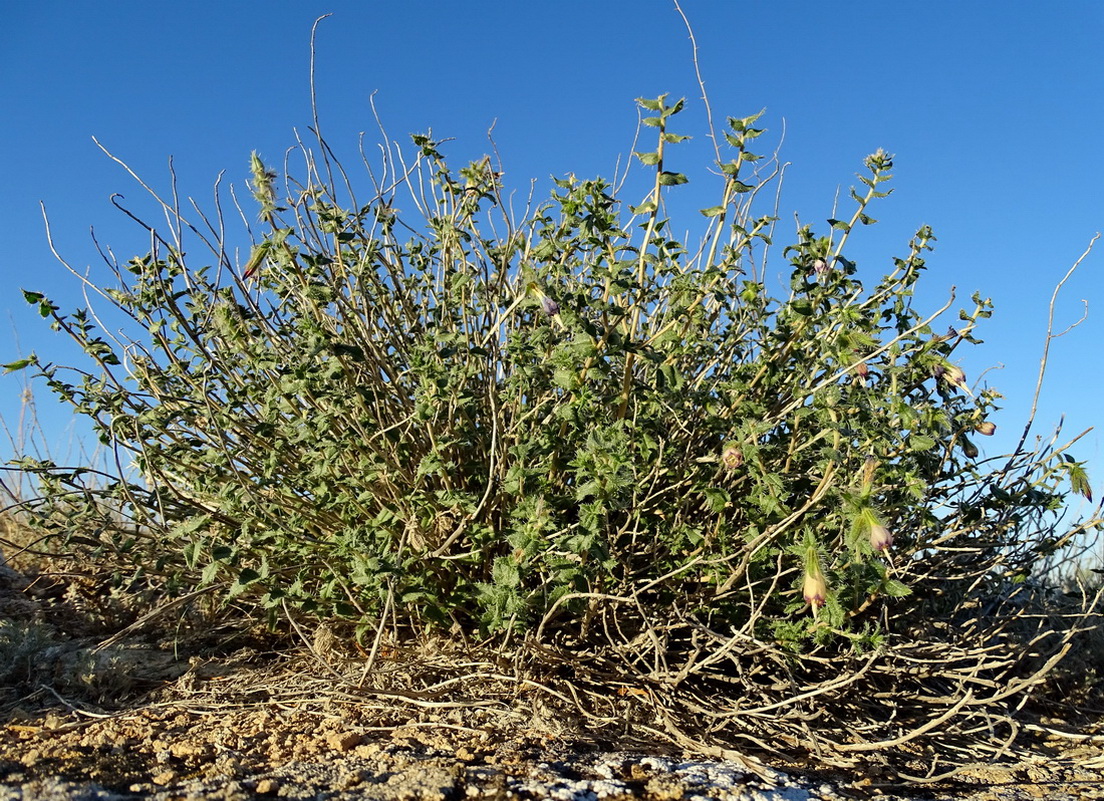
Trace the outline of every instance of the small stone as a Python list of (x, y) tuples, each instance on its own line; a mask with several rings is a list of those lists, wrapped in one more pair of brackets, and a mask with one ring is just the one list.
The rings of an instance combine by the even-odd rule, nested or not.
[(152, 777), (152, 782), (159, 786), (165, 786), (171, 783), (176, 779), (176, 775), (175, 771), (170, 770), (164, 771)]
[(277, 780), (270, 778), (266, 778), (258, 781), (255, 788), (255, 792), (260, 795), (266, 795), (275, 794), (280, 789), (280, 785)]
[(684, 783), (672, 777), (662, 776), (654, 776), (645, 784), (645, 789), (649, 796), (657, 801), (682, 801), (688, 789)]
[(344, 752), (351, 750), (360, 744), (362, 737), (359, 733), (355, 732), (344, 732), (327, 736), (327, 742), (333, 749)]
[(339, 776), (336, 782), (337, 787), (344, 790), (358, 786), (363, 782), (364, 778), (363, 774), (358, 771), (350, 771)]

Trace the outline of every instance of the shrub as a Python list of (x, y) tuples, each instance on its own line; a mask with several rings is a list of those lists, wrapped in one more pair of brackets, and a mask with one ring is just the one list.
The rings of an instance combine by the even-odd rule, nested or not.
[[(663, 198), (688, 179), (672, 169), (673, 121), (684, 103), (641, 99), (656, 149), (635, 154), (649, 172), (651, 188), (632, 206), (605, 180), (558, 179), (550, 201), (521, 216), (511, 211), (497, 167), (485, 156), (453, 172), (439, 140), (418, 134), (409, 153), (386, 144), (363, 195), (324, 141), (300, 149), (304, 178), (275, 172), (254, 153), (250, 179), (262, 226), (239, 264), (221, 218), (191, 221), (170, 202), (171, 231), (151, 230), (153, 248), (124, 264), (108, 260), (113, 282), (98, 291), (128, 318), (122, 334), (104, 333), (90, 308), (66, 314), (41, 293), (25, 291), (26, 299), (83, 346), (95, 368), (74, 373), (34, 358), (27, 360), (142, 476), (84, 489), (78, 472), (32, 461), (54, 515), (38, 522), (183, 589), (209, 587), (237, 610), (355, 621), (360, 632), (400, 642), (433, 630), (474, 637), (556, 668), (590, 710), (607, 703), (610, 687), (632, 687), (674, 733), (705, 717), (721, 742), (752, 732), (807, 742), (810, 709), (824, 713), (820, 737), (840, 747), (873, 747), (915, 722), (911, 736), (977, 729), (977, 717), (1017, 706), (1068, 647), (1074, 625), (1050, 629), (1033, 600), (1040, 566), (1099, 518), (1063, 529), (1059, 518), (1069, 489), (1090, 496), (1083, 465), (1052, 444), (983, 459), (973, 439), (992, 432), (999, 392), (970, 385), (957, 360), (991, 306), (978, 294), (951, 329), (934, 330), (940, 314), (917, 311), (912, 296), (936, 237), (923, 226), (879, 279), (847, 257), (849, 238), (874, 221), (870, 206), (888, 195), (893, 158), (881, 150), (866, 158), (850, 217), (800, 227), (782, 251), (790, 276), (784, 297), (774, 297), (766, 277), (778, 218), (758, 211), (757, 196), (777, 178), (776, 161), (753, 154), (758, 116), (728, 119), (720, 194), (696, 243), (675, 238)], [(896, 706), (898, 723), (850, 721), (869, 703)], [(1090, 598), (1071, 613), (1084, 625), (1096, 606)]]

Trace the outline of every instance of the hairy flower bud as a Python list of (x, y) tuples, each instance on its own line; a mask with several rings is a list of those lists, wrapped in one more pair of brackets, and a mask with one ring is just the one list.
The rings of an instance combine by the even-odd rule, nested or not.
[(813, 608), (814, 613), (824, 605), (827, 593), (827, 585), (818, 564), (813, 570), (806, 569), (803, 587), (804, 600)]
[(730, 444), (723, 449), (721, 456), (721, 462), (727, 469), (732, 470), (739, 468), (743, 461), (743, 456), (736, 445)]
[(996, 425), (988, 421), (984, 421), (977, 424), (976, 429), (978, 433), (987, 436), (992, 436), (996, 430)]
[(946, 381), (953, 386), (964, 388), (966, 385), (966, 377), (964, 372), (956, 366), (948, 364), (944, 366), (940, 375)]
[(827, 584), (821, 567), (819, 550), (815, 542), (811, 538), (807, 539), (803, 556), (804, 568), (803, 595), (804, 599), (812, 608), (815, 617), (819, 609), (824, 606), (827, 596)]
[(551, 298), (546, 295), (542, 295), (541, 300), (541, 307), (546, 316), (552, 317), (558, 314), (560, 310), (559, 304)]
[(825, 260), (821, 259), (816, 259), (813, 263), (812, 267), (814, 271), (817, 275), (821, 275), (827, 271), (827, 264)]
[(891, 532), (883, 526), (879, 524), (875, 524), (870, 527), (869, 535), (871, 548), (877, 552), (882, 552), (893, 546), (894, 538)]
[(979, 455), (978, 447), (964, 437), (961, 437), (961, 448), (966, 457), (973, 459)]

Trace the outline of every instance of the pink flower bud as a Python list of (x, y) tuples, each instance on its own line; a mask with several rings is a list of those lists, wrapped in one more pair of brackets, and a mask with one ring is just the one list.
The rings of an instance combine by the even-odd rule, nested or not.
[(815, 618), (820, 608), (824, 606), (827, 598), (828, 588), (821, 566), (820, 556), (818, 546), (811, 536), (807, 534), (803, 557), (803, 571), (804, 577), (802, 591), (805, 602), (811, 606)]
[(730, 444), (725, 447), (722, 452), (721, 459), (722, 463), (727, 469), (732, 470), (739, 468), (742, 464), (743, 460), (743, 456), (740, 450), (734, 445)]
[(964, 372), (956, 366), (948, 364), (943, 367), (942, 371), (939, 375), (946, 381), (953, 386), (961, 388), (966, 387), (966, 377)]
[(869, 534), (871, 547), (877, 552), (882, 552), (890, 548), (894, 542), (894, 538), (891, 532), (883, 526), (879, 524), (875, 524), (871, 526)]
[(987, 436), (991, 436), (995, 433), (996, 427), (992, 422), (984, 421), (976, 425), (976, 430), (981, 434)]
[(827, 592), (827, 585), (818, 565), (812, 571), (806, 570), (803, 587), (803, 592), (804, 600), (813, 607), (814, 613), (825, 604)]

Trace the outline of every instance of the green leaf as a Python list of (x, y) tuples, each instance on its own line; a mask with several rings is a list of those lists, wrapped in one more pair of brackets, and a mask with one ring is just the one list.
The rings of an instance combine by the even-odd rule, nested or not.
[(667, 186), (684, 184), (688, 183), (688, 179), (684, 174), (667, 171), (664, 171), (659, 174), (658, 183), (662, 186)]
[(185, 563), (189, 569), (196, 569), (201, 551), (200, 543), (197, 541), (193, 541), (186, 544), (183, 549), (183, 555), (185, 559)]
[(707, 217), (715, 217), (720, 215), (725, 212), (726, 207), (722, 205), (720, 205), (700, 210), (700, 213)]
[(1083, 466), (1079, 463), (1073, 463), (1067, 465), (1071, 488), (1074, 492), (1081, 495), (1091, 502), (1093, 498), (1088, 475)]
[(899, 581), (892, 579), (887, 579), (882, 586), (882, 591), (887, 595), (894, 597), (903, 597), (912, 593), (911, 589)]
[(516, 588), (520, 583), (520, 574), (517, 563), (510, 557), (503, 556), (495, 559), (493, 569), (493, 579), (496, 586), (501, 587)]
[(241, 594), (247, 589), (248, 585), (258, 580), (260, 576), (256, 571), (249, 568), (245, 568), (239, 574), (229, 588), (228, 593), (229, 597), (235, 597)]
[(678, 390), (683, 386), (684, 380), (682, 375), (675, 364), (665, 363), (658, 368), (657, 374), (661, 377), (666, 387)]
[(5, 374), (22, 370), (31, 365), (36, 363), (37, 361), (36, 357), (32, 354), (31, 356), (14, 362), (2, 365)]
[(204, 586), (213, 583), (217, 576), (221, 565), (217, 562), (210, 562), (202, 571), (200, 579), (200, 586)]
[(717, 487), (706, 487), (702, 491), (708, 505), (712, 512), (720, 514), (731, 502), (731, 498), (727, 490)]
[(576, 500), (584, 500), (589, 497), (598, 493), (601, 488), (601, 486), (597, 480), (591, 479), (581, 484), (576, 488), (575, 495)]
[(660, 160), (658, 152), (634, 152), (634, 155), (644, 164), (649, 166), (658, 164)]
[(754, 129), (749, 130), (749, 126), (759, 119), (766, 109), (762, 109), (761, 111), (751, 116), (740, 118), (728, 117), (728, 123), (733, 130), (740, 132), (746, 132), (748, 136), (757, 136), (763, 131)]
[(553, 377), (553, 383), (560, 388), (567, 390), (573, 390), (579, 385), (578, 375), (574, 369), (562, 367), (559, 367), (554, 370)]
[(922, 452), (932, 450), (936, 444), (936, 440), (929, 436), (915, 433), (910, 435), (908, 444), (911, 452)]
[(51, 313), (57, 311), (58, 307), (52, 303), (41, 293), (23, 290), (24, 299), (30, 304), (38, 304), (40, 316), (44, 318), (49, 317)]

